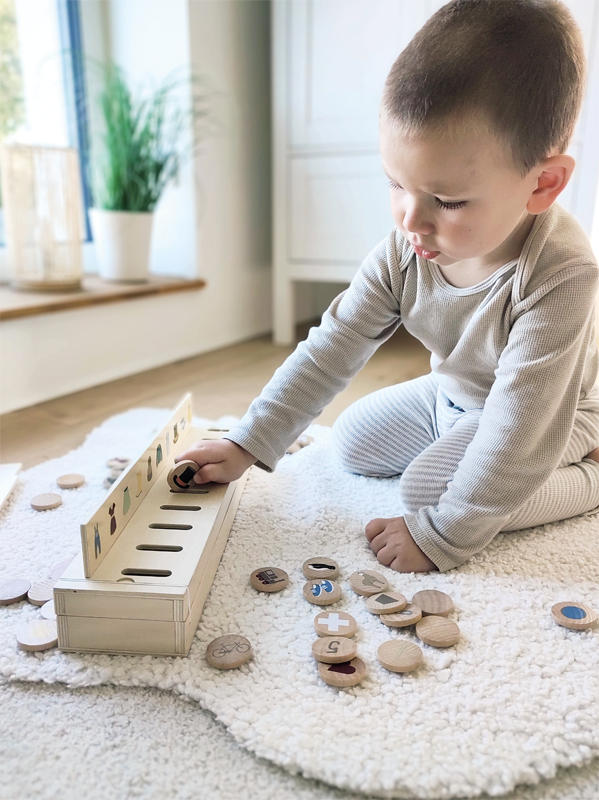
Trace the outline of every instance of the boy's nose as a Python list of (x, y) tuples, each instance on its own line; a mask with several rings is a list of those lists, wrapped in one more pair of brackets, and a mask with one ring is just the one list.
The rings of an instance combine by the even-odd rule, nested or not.
[(413, 207), (405, 210), (403, 221), (403, 226), (407, 233), (427, 235), (433, 232), (434, 228), (433, 224), (427, 218), (421, 209), (417, 207)]

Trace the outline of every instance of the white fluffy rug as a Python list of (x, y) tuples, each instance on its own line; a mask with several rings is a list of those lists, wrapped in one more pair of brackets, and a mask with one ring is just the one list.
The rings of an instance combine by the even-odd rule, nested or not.
[[(346, 579), (357, 567), (378, 567), (361, 533), (371, 517), (398, 515), (395, 480), (364, 478), (341, 472), (330, 457), (328, 428), (312, 427), (316, 442), (293, 456), (286, 457), (272, 476), (253, 468), (191, 655), (184, 659), (66, 655), (55, 651), (30, 655), (17, 650), (13, 629), (39, 612), (27, 604), (0, 609), (0, 673), (4, 679), (59, 682), (78, 687), (107, 683), (125, 686), (153, 686), (182, 694), (214, 712), (244, 747), (291, 770), (349, 789), (396, 797), (447, 797), (505, 793), (516, 785), (554, 776), (557, 766), (581, 765), (599, 753), (596, 721), (599, 709), (599, 630), (576, 634), (554, 625), (548, 612), (553, 602), (580, 599), (599, 609), (599, 518), (587, 516), (522, 533), (499, 536), (488, 550), (451, 574), (403, 577), (382, 568), (393, 586), (408, 596), (426, 587), (440, 588), (453, 596), (463, 640), (448, 652), (424, 646), (426, 666), (413, 675), (392, 675), (377, 664), (376, 649), (383, 640), (396, 637), (414, 640), (412, 633), (391, 631), (366, 611), (363, 600), (352, 594)], [(75, 453), (28, 470), (0, 519), (0, 580), (15, 574), (34, 579), (45, 577), (49, 565), (78, 549), (78, 523), (92, 511), (102, 494), (106, 458), (140, 451), (165, 416), (148, 410), (131, 412), (108, 421)], [(364, 684), (349, 690), (332, 689), (319, 681), (309, 648), (315, 638), (312, 621), (318, 610), (302, 598), (301, 563), (313, 555), (329, 555), (341, 563), (344, 598), (336, 607), (351, 612), (359, 622), (358, 649), (370, 672)], [(218, 635), (238, 631), (252, 640), (257, 657), (239, 671), (217, 672), (202, 658), (208, 642)], [(66, 494), (62, 508), (41, 514), (28, 508), (31, 495), (54, 489), (56, 475), (69, 471), (83, 471), (89, 480), (85, 488)], [(277, 565), (289, 571), (292, 585), (281, 594), (257, 595), (246, 582), (254, 567)]]

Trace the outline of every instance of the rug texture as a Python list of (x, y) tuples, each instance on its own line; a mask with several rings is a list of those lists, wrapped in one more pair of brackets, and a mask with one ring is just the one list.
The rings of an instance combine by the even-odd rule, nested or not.
[[(378, 565), (362, 535), (365, 523), (375, 516), (398, 516), (397, 479), (366, 478), (344, 473), (332, 459), (329, 428), (311, 426), (314, 444), (283, 460), (273, 475), (253, 468), (189, 658), (167, 658), (65, 654), (55, 650), (35, 654), (18, 651), (14, 635), (17, 625), (40, 614), (29, 604), (0, 608), (0, 674), (5, 681), (41, 681), (79, 687), (102, 684), (155, 687), (178, 693), (212, 711), (245, 748), (290, 770), (344, 788), (387, 797), (438, 798), (505, 793), (519, 783), (534, 783), (553, 776), (559, 766), (583, 765), (599, 753), (599, 629), (578, 634), (559, 627), (551, 620), (550, 607), (560, 600), (581, 600), (599, 609), (599, 518), (589, 516), (497, 537), (488, 549), (457, 570), (436, 575), (399, 575)], [(107, 457), (139, 454), (169, 412), (135, 410), (107, 421), (76, 452), (26, 471), (0, 518), (0, 579), (21, 575), (33, 580), (44, 578), (52, 563), (78, 551), (78, 527), (102, 498)], [(447, 651), (422, 645), (426, 663), (417, 672), (401, 676), (387, 672), (377, 663), (376, 650), (389, 637), (418, 641), (412, 632), (390, 630), (366, 610), (363, 599), (353, 594), (346, 579), (355, 569), (380, 568), (392, 586), (409, 597), (422, 588), (438, 588), (452, 595), (463, 639)], [(358, 620), (358, 653), (368, 666), (368, 677), (360, 686), (341, 691), (320, 682), (311, 654), (314, 616), (321, 610), (303, 600), (301, 563), (314, 555), (330, 555), (341, 564), (343, 599), (332, 608), (347, 611)], [(204, 660), (205, 647), (215, 636), (239, 631), (252, 641), (256, 659), (238, 670), (218, 672)], [(55, 490), (55, 477), (66, 472), (83, 472), (89, 482), (81, 489), (62, 493), (65, 503), (57, 510), (39, 513), (28, 507), (31, 495)], [(274, 565), (287, 570), (292, 584), (280, 594), (257, 594), (247, 583), (252, 569)]]

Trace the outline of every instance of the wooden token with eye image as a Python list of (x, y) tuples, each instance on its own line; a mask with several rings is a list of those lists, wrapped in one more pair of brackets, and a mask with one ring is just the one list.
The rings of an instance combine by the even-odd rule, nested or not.
[(308, 582), (304, 585), (303, 592), (304, 598), (309, 602), (316, 605), (328, 605), (336, 602), (341, 599), (342, 593), (340, 585), (333, 581), (325, 579), (313, 580)]
[(26, 598), (31, 585), (26, 579), (16, 578), (3, 581), (0, 585), (0, 605), (8, 605), (16, 603)]
[(553, 606), (551, 610), (552, 617), (560, 626), (568, 628), (572, 630), (586, 630), (594, 626), (597, 622), (597, 614), (588, 605), (577, 602), (572, 602), (568, 601), (558, 603)]
[(305, 577), (309, 580), (313, 580), (321, 578), (326, 578), (336, 580), (339, 575), (339, 565), (332, 559), (325, 557), (315, 557), (304, 562), (302, 569)]
[(325, 663), (340, 663), (350, 661), (357, 655), (357, 646), (356, 642), (350, 639), (341, 637), (324, 637), (318, 639), (312, 646), (312, 653), (317, 661)]
[(416, 634), (420, 640), (429, 645), (434, 647), (441, 648), (449, 647), (457, 643), (460, 637), (460, 630), (457, 624), (451, 620), (438, 616), (425, 616), (416, 625)]
[(390, 614), (383, 614), (379, 615), (379, 618), (386, 626), (400, 628), (415, 625), (422, 617), (422, 613), (420, 608), (413, 604), (408, 604), (405, 608), (398, 612)]
[(407, 600), (401, 593), (392, 591), (387, 591), (370, 597), (366, 601), (366, 606), (371, 613), (378, 615), (385, 615), (400, 611), (407, 606)]
[(285, 571), (279, 568), (271, 567), (266, 567), (254, 571), (250, 577), (250, 583), (252, 587), (258, 591), (268, 593), (278, 592), (289, 586), (289, 576)]
[(323, 637), (332, 636), (348, 638), (353, 636), (357, 630), (357, 621), (349, 614), (342, 611), (323, 611), (314, 618), (314, 627), (319, 636)]
[(168, 484), (172, 491), (177, 492), (184, 492), (195, 485), (193, 478), (200, 468), (196, 463), (190, 460), (184, 460), (177, 463), (169, 472), (167, 478)]
[(252, 648), (250, 642), (246, 637), (236, 634), (229, 634), (217, 638), (210, 643), (206, 651), (206, 659), (211, 666), (220, 669), (233, 669), (238, 667), (250, 660), (253, 656)]
[(330, 664), (319, 662), (318, 667), (319, 676), (329, 685), (342, 688), (354, 686), (361, 682), (366, 676), (366, 667), (364, 663), (361, 659), (356, 657), (350, 661), (336, 664)]
[(446, 616), (450, 614), (454, 607), (451, 597), (443, 592), (436, 590), (423, 590), (416, 593), (413, 597), (411, 602), (420, 607), (423, 616), (431, 615), (440, 616)]
[(413, 671), (418, 668), (423, 661), (423, 654), (421, 649), (414, 643), (399, 639), (395, 639), (383, 643), (378, 649), (377, 654), (378, 659), (382, 666), (391, 671), (400, 673)]
[(373, 570), (360, 570), (355, 572), (350, 576), (349, 581), (352, 588), (357, 594), (364, 596), (370, 596), (378, 594), (388, 589), (388, 583), (386, 578), (380, 573)]

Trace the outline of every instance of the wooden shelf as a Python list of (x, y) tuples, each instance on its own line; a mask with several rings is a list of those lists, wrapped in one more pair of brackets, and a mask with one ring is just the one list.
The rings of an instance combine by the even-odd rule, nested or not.
[(65, 292), (34, 292), (15, 290), (6, 285), (0, 286), (0, 320), (5, 320), (66, 310), (101, 304), (111, 303), (162, 294), (203, 289), (207, 282), (202, 279), (187, 280), (178, 278), (152, 276), (147, 283), (127, 284), (108, 283), (92, 276), (83, 278), (83, 284), (80, 290)]

